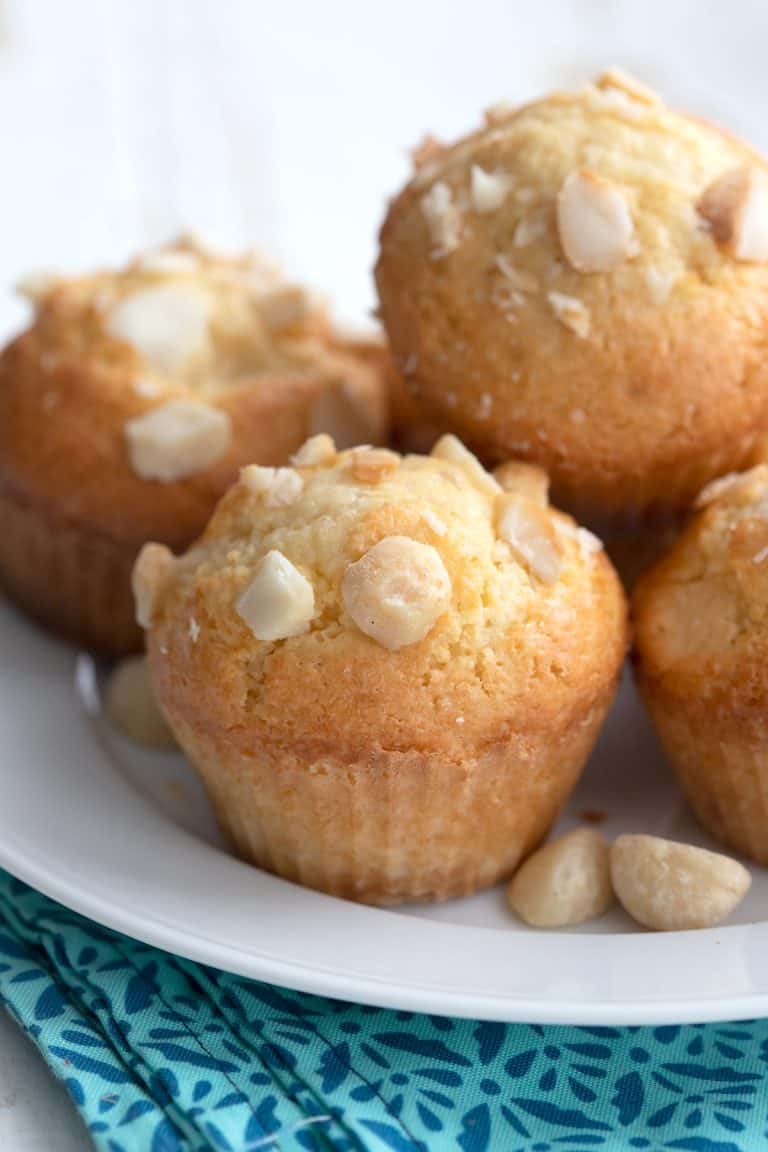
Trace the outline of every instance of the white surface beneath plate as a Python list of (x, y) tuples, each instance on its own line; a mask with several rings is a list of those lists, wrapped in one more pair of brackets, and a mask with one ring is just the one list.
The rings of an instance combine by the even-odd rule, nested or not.
[[(97, 921), (165, 949), (243, 975), (345, 999), (414, 1010), (499, 1020), (598, 1024), (686, 1022), (768, 1015), (768, 873), (755, 868), (752, 892), (728, 925), (711, 931), (659, 934), (639, 932), (618, 909), (592, 924), (566, 932), (534, 932), (513, 920), (498, 889), (447, 904), (378, 910), (323, 896), (249, 867), (224, 852), (201, 787), (181, 755), (143, 752), (114, 734), (99, 716), (98, 681), (90, 661), (51, 641), (0, 602), (0, 865), (48, 894)], [(604, 832), (645, 831), (713, 846), (691, 821), (648, 727), (630, 682), (626, 683), (561, 826), (568, 827), (589, 809), (605, 812)]]

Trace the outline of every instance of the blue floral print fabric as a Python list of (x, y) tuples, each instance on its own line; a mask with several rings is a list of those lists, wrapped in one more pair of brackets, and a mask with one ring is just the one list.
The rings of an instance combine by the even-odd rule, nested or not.
[(98, 1149), (107, 1152), (459, 1152), (622, 1152), (634, 1149), (745, 1152), (768, 1147), (768, 1021), (649, 1028), (512, 1025), (432, 1017), (356, 1005), (288, 991), (187, 962), (95, 925), (0, 871), (0, 997), (69, 1091)]

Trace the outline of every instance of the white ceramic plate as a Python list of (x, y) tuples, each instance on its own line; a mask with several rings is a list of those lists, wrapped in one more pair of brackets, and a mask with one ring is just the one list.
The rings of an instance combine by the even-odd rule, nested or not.
[[(99, 714), (99, 679), (91, 663), (49, 640), (0, 602), (0, 865), (51, 896), (100, 922), (168, 950), (231, 971), (299, 989), (398, 1008), (499, 1020), (596, 1024), (685, 1022), (768, 1015), (768, 874), (756, 870), (752, 891), (730, 924), (716, 930), (670, 934), (640, 933), (619, 910), (586, 927), (568, 932), (536, 932), (519, 925), (506, 909), (501, 889), (439, 906), (378, 910), (326, 897), (253, 869), (224, 853), (203, 792), (180, 754), (144, 752), (114, 734)], [(626, 684), (562, 825), (567, 828), (585, 809), (605, 810), (607, 835), (626, 830), (645, 831), (708, 844), (689, 817), (656, 748), (630, 684)]]

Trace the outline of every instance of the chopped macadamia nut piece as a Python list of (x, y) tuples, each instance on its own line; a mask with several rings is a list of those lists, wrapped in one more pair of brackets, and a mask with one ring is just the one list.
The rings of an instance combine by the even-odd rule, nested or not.
[(460, 213), (454, 202), (451, 188), (442, 181), (437, 181), (421, 199), (421, 206), (432, 243), (436, 246), (438, 254), (446, 254), (457, 248), (460, 242), (461, 220)]
[(297, 467), (313, 467), (332, 463), (336, 455), (336, 447), (331, 435), (320, 433), (309, 438), (291, 458), (291, 463)]
[(699, 509), (706, 507), (715, 502), (721, 502), (726, 505), (743, 505), (752, 503), (768, 496), (768, 468), (764, 465), (758, 465), (745, 471), (729, 473), (709, 482), (699, 493), (694, 503), (694, 508)]
[(145, 656), (134, 656), (123, 660), (116, 665), (109, 678), (105, 695), (105, 712), (112, 724), (137, 743), (155, 748), (172, 748), (176, 743), (155, 699)]
[(306, 290), (299, 286), (288, 285), (265, 294), (259, 297), (259, 309), (268, 328), (277, 332), (296, 326), (305, 320), (310, 310), (310, 298)]
[(56, 276), (47, 272), (40, 271), (26, 275), (15, 283), (15, 292), (36, 305), (39, 302), (51, 293), (56, 283)]
[(523, 293), (536, 292), (539, 287), (539, 281), (533, 274), (522, 269), (516, 268), (504, 254), (498, 253), (495, 258), (495, 264), (506, 280), (513, 289)]
[(548, 293), (548, 299), (558, 320), (576, 334), (580, 339), (586, 339), (589, 335), (591, 327), (591, 317), (588, 309), (580, 299), (555, 291)]
[(493, 475), (503, 490), (520, 496), (533, 503), (546, 507), (548, 503), (549, 487), (549, 477), (545, 470), (535, 465), (519, 461), (507, 461), (494, 469)]
[(303, 491), (304, 482), (301, 476), (293, 467), (271, 467), (255, 465), (249, 465), (242, 469), (240, 475), (241, 480), (252, 493), (265, 496), (265, 504), (269, 507), (287, 506), (296, 502)]
[(445, 536), (447, 530), (447, 526), (444, 520), (430, 508), (424, 508), (421, 513), (421, 518), (434, 533), (441, 537)]
[(506, 175), (499, 173), (489, 173), (477, 165), (472, 165), (470, 176), (470, 200), (473, 210), (479, 214), (488, 214), (497, 210), (501, 205), (506, 197), (510, 187), (510, 180)]
[(727, 172), (718, 178), (705, 190), (697, 205), (699, 214), (709, 224), (714, 240), (739, 261), (764, 262), (768, 260), (768, 178), (765, 173), (754, 168), (742, 167)]
[(431, 453), (432, 457), (448, 461), (461, 468), (473, 484), (487, 495), (494, 497), (501, 491), (499, 483), (482, 465), (475, 455), (470, 452), (458, 438), (450, 433), (441, 437), (433, 447)]
[(602, 90), (613, 89), (620, 91), (631, 99), (647, 105), (657, 105), (662, 103), (661, 97), (653, 90), (629, 73), (617, 67), (611, 67), (600, 74), (595, 82), (595, 87)]
[(649, 293), (654, 304), (661, 305), (665, 303), (669, 297), (675, 284), (680, 277), (675, 273), (659, 269), (651, 265), (645, 269), (645, 280)]
[(171, 579), (175, 563), (175, 559), (171, 551), (163, 544), (151, 542), (143, 546), (134, 564), (132, 575), (132, 587), (135, 603), (137, 624), (144, 629), (149, 628), (158, 601)]
[(557, 200), (557, 226), (562, 247), (570, 266), (581, 272), (607, 271), (617, 266), (631, 253), (633, 245), (633, 222), (625, 197), (616, 185), (587, 170), (573, 172), (565, 179)]
[(557, 928), (578, 924), (603, 915), (613, 903), (614, 899), (610, 876), (608, 844), (597, 830), (590, 828), (579, 828), (542, 847), (526, 860), (515, 874), (507, 889), (508, 900), (515, 913), (529, 925), (541, 928)]
[(263, 641), (276, 641), (305, 633), (315, 613), (314, 592), (312, 586), (287, 557), (277, 550), (270, 550), (259, 564), (252, 580), (237, 601), (236, 611), (256, 638)]
[(544, 215), (536, 214), (521, 219), (516, 226), (513, 239), (514, 246), (518, 248), (526, 247), (545, 236), (548, 229)]
[(508, 545), (516, 559), (536, 578), (547, 584), (555, 583), (560, 573), (562, 561), (560, 548), (550, 514), (538, 503), (534, 503), (512, 493), (505, 493), (498, 498), (496, 504), (496, 529), (498, 537)]
[(378, 433), (374, 416), (368, 411), (364, 402), (353, 395), (347, 383), (341, 382), (337, 386), (324, 389), (316, 398), (311, 409), (309, 430), (311, 437), (324, 433), (332, 439), (338, 451), (376, 440)]
[(438, 551), (433, 547), (404, 536), (388, 536), (375, 545), (358, 561), (349, 565), (343, 578), (342, 597), (345, 609), (360, 630), (387, 649), (394, 650), (417, 642), (425, 638), (449, 605), (452, 592), (451, 581)]
[(729, 915), (744, 898), (751, 884), (751, 875), (739, 862), (724, 855), (689, 845), (647, 835), (623, 835), (616, 840), (610, 851), (610, 864), (613, 887), (622, 905), (637, 922), (651, 929), (671, 931), (713, 927)]
[(172, 482), (204, 471), (220, 460), (228, 451), (231, 440), (231, 423), (229, 415), (222, 410), (196, 400), (177, 398), (125, 423), (124, 429), (132, 470), (143, 479)]
[(352, 452), (351, 467), (351, 473), (355, 480), (368, 484), (377, 484), (397, 469), (400, 462), (400, 458), (397, 453), (386, 449), (360, 448)]
[(181, 371), (191, 361), (205, 354), (209, 346), (209, 320), (211, 304), (209, 294), (192, 282), (164, 282), (130, 294), (116, 304), (107, 318), (106, 327), (110, 334), (134, 347), (150, 367), (158, 371), (172, 374)]

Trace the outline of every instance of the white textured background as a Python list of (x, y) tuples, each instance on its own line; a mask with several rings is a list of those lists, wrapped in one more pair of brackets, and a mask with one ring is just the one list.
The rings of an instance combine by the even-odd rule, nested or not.
[[(407, 174), (405, 151), (427, 130), (450, 137), (471, 127), (486, 104), (529, 97), (555, 84), (579, 82), (604, 64), (619, 63), (664, 92), (669, 99), (716, 119), (768, 149), (766, 50), (768, 9), (764, 0), (486, 0), (25, 0), (0, 0), (0, 333), (20, 324), (26, 314), (9, 289), (17, 276), (36, 268), (68, 270), (121, 260), (136, 248), (189, 227), (224, 245), (258, 244), (283, 260), (292, 272), (333, 293), (343, 317), (360, 321), (373, 300), (369, 274), (385, 198)], [(0, 1019), (0, 1150), (78, 1152), (88, 1144), (69, 1109), (10, 1023)]]

